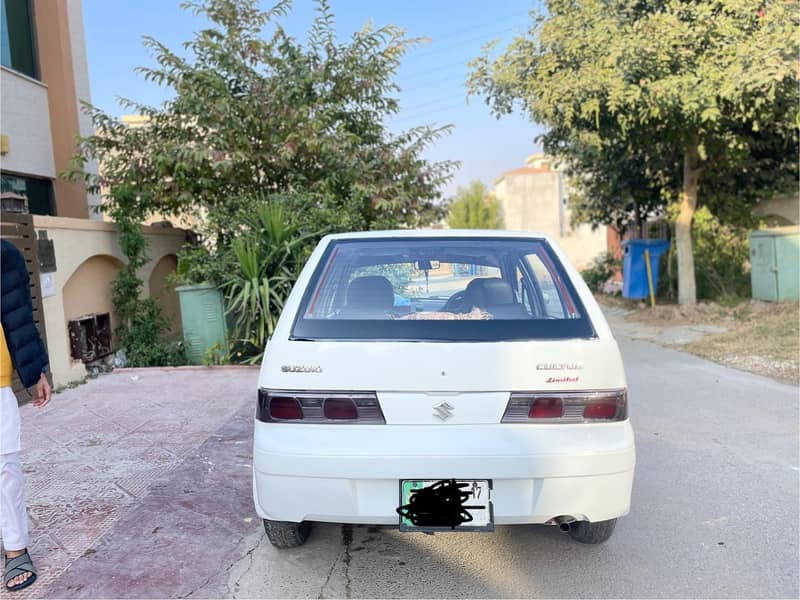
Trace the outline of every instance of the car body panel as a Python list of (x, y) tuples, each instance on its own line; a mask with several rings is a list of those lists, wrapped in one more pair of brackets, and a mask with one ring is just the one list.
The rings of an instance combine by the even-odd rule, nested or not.
[(526, 341), (461, 343), (449, 342), (313, 342), (281, 340), (274, 336), (263, 361), (260, 382), (262, 387), (276, 389), (352, 390), (356, 381), (360, 391), (395, 392), (405, 391), (446, 392), (611, 389), (625, 388), (626, 382), (618, 348), (614, 340)]

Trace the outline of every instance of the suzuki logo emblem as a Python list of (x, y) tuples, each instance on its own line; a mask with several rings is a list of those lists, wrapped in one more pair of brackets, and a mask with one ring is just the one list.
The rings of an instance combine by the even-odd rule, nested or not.
[(438, 405), (433, 408), (435, 416), (444, 421), (453, 416), (454, 407), (445, 401)]

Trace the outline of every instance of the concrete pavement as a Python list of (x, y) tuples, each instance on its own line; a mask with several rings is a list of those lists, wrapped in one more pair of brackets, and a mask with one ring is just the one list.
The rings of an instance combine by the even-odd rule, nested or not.
[(255, 547), (253, 553), (230, 571), (229, 592), (236, 597), (729, 597), (798, 597), (798, 393), (795, 388), (724, 367), (649, 343), (620, 339), (629, 381), (631, 416), (636, 431), (638, 462), (631, 515), (621, 519), (612, 540), (599, 547), (579, 545), (552, 527), (501, 527), (493, 534), (402, 534), (390, 529), (354, 527), (351, 536), (340, 526), (318, 526), (307, 547), (287, 552), (274, 551), (257, 533), (242, 543), (240, 553)]
[(35, 539), (33, 554), (43, 578), (20, 597), (751, 597), (798, 597), (798, 389), (620, 335), (628, 378), (632, 418), (637, 438), (638, 461), (632, 512), (621, 520), (610, 542), (597, 547), (579, 545), (552, 527), (500, 527), (494, 534), (403, 534), (388, 528), (317, 525), (307, 546), (278, 552), (267, 543), (250, 498), (250, 444), (256, 371), (213, 369), (118, 372), (59, 395), (43, 412), (23, 406), (24, 454)]

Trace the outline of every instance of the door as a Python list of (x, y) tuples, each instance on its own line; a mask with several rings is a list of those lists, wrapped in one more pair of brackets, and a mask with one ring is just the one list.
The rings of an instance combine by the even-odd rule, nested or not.
[(752, 235), (750, 241), (751, 278), (753, 298), (769, 301), (778, 301), (776, 254), (775, 253), (775, 240), (774, 236)]

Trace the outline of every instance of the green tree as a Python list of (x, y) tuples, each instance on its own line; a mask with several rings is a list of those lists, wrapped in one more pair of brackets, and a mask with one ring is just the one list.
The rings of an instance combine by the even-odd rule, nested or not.
[[(183, 2), (182, 7), (207, 17), (209, 27), (200, 31), (177, 52), (148, 36), (143, 43), (155, 54), (156, 66), (137, 69), (146, 80), (170, 89), (174, 95), (161, 106), (153, 107), (125, 99), (122, 106), (147, 118), (147, 126), (132, 128), (96, 108), (87, 107), (93, 120), (95, 134), (82, 139), (70, 174), (97, 190), (102, 182), (110, 189), (122, 186), (137, 191), (137, 214), (200, 214), (211, 246), (227, 248), (241, 226), (235, 218), (262, 194), (280, 194), (297, 219), (324, 220), (327, 230), (426, 225), (441, 218), (444, 210), (438, 189), (450, 178), (454, 163), (426, 161), (422, 154), (447, 128), (416, 127), (400, 133), (389, 132), (384, 120), (399, 111), (394, 76), (405, 51), (416, 42), (395, 26), (375, 28), (369, 24), (342, 43), (337, 36), (333, 16), (325, 0), (317, 1), (318, 14), (305, 41), (288, 36), (278, 21), (289, 12), (290, 2), (283, 0), (268, 10), (259, 9), (259, 0), (196, 0)], [(94, 157), (102, 163), (102, 180), (84, 172), (83, 165)], [(119, 206), (113, 193), (104, 198), (104, 209), (111, 213)]]
[(550, 0), (546, 16), (537, 17), (527, 34), (518, 38), (495, 60), (489, 47), (473, 64), (470, 91), (484, 94), (498, 116), (521, 106), (532, 119), (549, 127), (542, 139), (545, 150), (563, 159), (577, 182), (579, 216), (599, 222), (640, 218), (650, 210), (676, 205), (675, 238), (677, 252), (679, 303), (692, 304), (697, 300), (691, 233), (692, 221), (700, 199), (717, 215), (733, 218), (759, 198), (797, 185), (798, 135), (797, 4), (780, 0), (715, 0), (707, 2), (615, 0)]
[(482, 182), (474, 180), (465, 188), (461, 187), (457, 189), (456, 195), (450, 206), (448, 218), (448, 225), (452, 228), (477, 229), (497, 229), (502, 228), (502, 221), (499, 214), (499, 207), (497, 201)]

